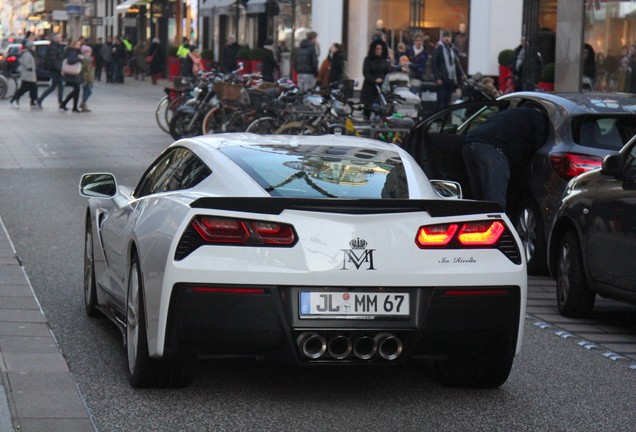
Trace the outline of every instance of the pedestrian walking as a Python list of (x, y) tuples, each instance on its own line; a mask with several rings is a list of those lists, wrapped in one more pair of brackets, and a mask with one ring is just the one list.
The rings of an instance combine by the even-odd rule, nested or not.
[(101, 50), (103, 45), (103, 38), (97, 37), (97, 42), (94, 46), (92, 51), (95, 59), (95, 65), (94, 76), (96, 81), (101, 81), (101, 77), (103, 65), (103, 61), (102, 54)]
[(263, 48), (262, 73), (263, 81), (270, 82), (275, 82), (275, 77), (274, 75), (275, 71), (280, 71), (280, 68), (275, 56), (274, 49), (274, 42), (272, 38), (267, 38), (263, 44)]
[(38, 108), (42, 108), (42, 104), (45, 98), (57, 88), (58, 94), (58, 107), (62, 104), (64, 90), (64, 86), (61, 73), (62, 64), (64, 59), (64, 46), (61, 44), (62, 36), (58, 33), (51, 36), (51, 42), (45, 56), (44, 63), (45, 67), (50, 73), (50, 78), (51, 82), (49, 86), (36, 101)]
[(176, 54), (180, 61), (180, 72), (182, 77), (192, 77), (192, 64), (191, 59), (188, 54), (189, 54), (192, 48), (187, 37), (183, 37), (182, 42), (177, 49)]
[[(106, 41), (102, 46), (100, 51), (103, 65), (104, 69), (106, 73), (106, 83), (113, 83), (112, 76), (112, 50), (113, 46), (112, 43), (112, 39), (109, 35), (106, 40)], [(100, 74), (101, 77), (101, 71)]]
[(71, 91), (62, 102), (60, 106), (60, 111), (64, 112), (68, 111), (66, 106), (71, 99), (73, 100), (73, 107), (72, 112), (79, 113), (78, 105), (80, 93), (80, 88), (82, 81), (82, 60), (80, 52), (81, 43), (78, 39), (68, 47), (66, 51), (66, 57), (62, 69), (63, 78), (66, 85), (71, 87)]
[(25, 39), (23, 49), (19, 55), (20, 63), (19, 70), (20, 72), (21, 84), (19, 88), (14, 94), (10, 101), (11, 108), (19, 108), (19, 98), (27, 92), (30, 92), (30, 104), (32, 108), (37, 107), (37, 90), (36, 67), (35, 57), (33, 43), (30, 39)]
[(432, 62), (433, 71), (437, 88), (437, 102), (439, 110), (450, 105), (453, 92), (457, 87), (466, 77), (460, 64), (457, 50), (451, 41), (451, 33), (445, 30), (442, 34), (442, 38), (438, 43), (433, 53)]
[(152, 84), (156, 85), (159, 77), (163, 71), (163, 57), (161, 44), (159, 38), (154, 37), (148, 51), (148, 55), (146, 59), (146, 63), (149, 64), (149, 72), (151, 76)]
[(119, 37), (116, 37), (113, 44), (112, 49), (112, 64), (111, 62), (112, 70), (112, 83), (124, 83), (124, 76), (123, 71), (124, 63), (126, 59), (126, 48), (122, 41)]
[(314, 89), (316, 85), (316, 79), (318, 72), (318, 55), (315, 47), (317, 36), (317, 32), (309, 31), (305, 39), (302, 40), (299, 47), (296, 51), (295, 67), (297, 74), (297, 80), (298, 88), (302, 91), (306, 91)]
[(92, 93), (94, 78), (93, 63), (92, 50), (90, 46), (85, 45), (81, 47), (82, 61), (82, 92), (80, 108), (82, 112), (91, 112), (86, 103)]
[(363, 72), (364, 80), (360, 95), (360, 100), (364, 105), (363, 115), (366, 119), (370, 119), (371, 107), (379, 102), (378, 86), (382, 84), (386, 75), (391, 69), (391, 64), (386, 43), (381, 39), (373, 39), (369, 47), (368, 53), (363, 62)]
[(221, 71), (226, 74), (231, 72), (235, 70), (236, 66), (236, 58), (239, 48), (240, 48), (234, 36), (229, 36), (226, 44), (223, 49), (220, 61)]
[(523, 175), (526, 171), (534, 153), (545, 143), (548, 133), (548, 123), (547, 116), (540, 110), (528, 107), (518, 107), (509, 109), (490, 115), (486, 121), (469, 131), (462, 151), (472, 193), (474, 199), (492, 201), (499, 203), (504, 211), (506, 210), (508, 185), (512, 175)]
[(145, 76), (147, 73), (147, 69), (146, 58), (148, 55), (148, 50), (146, 46), (146, 43), (142, 41), (136, 45), (133, 51), (135, 63), (135, 80), (145, 80)]

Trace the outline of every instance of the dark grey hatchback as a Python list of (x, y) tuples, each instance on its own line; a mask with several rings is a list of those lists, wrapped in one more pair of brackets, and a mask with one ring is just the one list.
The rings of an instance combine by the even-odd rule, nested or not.
[(571, 178), (600, 166), (604, 156), (617, 153), (630, 138), (636, 134), (636, 95), (615, 93), (562, 93), (520, 92), (506, 95), (494, 101), (480, 101), (454, 105), (438, 112), (423, 120), (415, 126), (403, 142), (403, 146), (418, 162), (429, 178), (459, 181), (467, 199), (472, 197), (462, 153), (462, 149), (467, 132), (482, 123), (491, 115), (501, 110), (524, 106), (534, 107), (544, 112), (549, 120), (549, 129), (547, 141), (528, 162), (526, 171), (513, 172), (508, 189), (507, 210), (523, 242), (528, 263), (528, 271), (532, 274), (548, 274), (547, 252), (548, 234), (567, 184)]
[(560, 207), (556, 214), (549, 242), (549, 255), (550, 269), (557, 282), (557, 302), (560, 313), (569, 317), (583, 317), (591, 314), (597, 292), (607, 297), (636, 304), (636, 268), (634, 264), (636, 253), (636, 138), (634, 138), (616, 155), (607, 156), (602, 164), (602, 168), (579, 176), (569, 182)]

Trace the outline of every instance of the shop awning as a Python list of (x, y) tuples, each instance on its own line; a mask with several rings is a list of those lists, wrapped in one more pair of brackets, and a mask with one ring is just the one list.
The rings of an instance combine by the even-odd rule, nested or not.
[(125, 1), (118, 5), (116, 7), (117, 12), (121, 13), (125, 13), (130, 7), (142, 1), (143, 0), (125, 0)]

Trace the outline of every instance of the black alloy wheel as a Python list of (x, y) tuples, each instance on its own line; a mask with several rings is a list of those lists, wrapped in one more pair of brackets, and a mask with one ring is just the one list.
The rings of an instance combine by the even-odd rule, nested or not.
[(563, 316), (570, 317), (588, 317), (592, 314), (596, 293), (588, 288), (584, 270), (582, 252), (578, 237), (574, 231), (568, 231), (563, 236), (559, 244), (558, 254), (556, 264), (556, 285), (557, 303), (559, 311)]

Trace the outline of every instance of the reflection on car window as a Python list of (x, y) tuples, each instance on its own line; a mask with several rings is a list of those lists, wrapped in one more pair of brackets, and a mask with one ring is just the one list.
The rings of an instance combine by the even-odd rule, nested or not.
[(388, 150), (380, 150), (369, 148), (337, 146), (291, 145), (287, 146), (253, 145), (225, 147), (220, 150), (236, 163), (266, 191), (273, 196), (332, 198), (338, 197), (351, 198), (408, 198), (408, 187), (402, 163), (398, 153)]
[(191, 188), (195, 186), (209, 175), (211, 171), (198, 157), (188, 149), (181, 147), (176, 147), (170, 149), (156, 160), (143, 177), (135, 193), (135, 197), (141, 197), (149, 194), (179, 190)]
[(576, 119), (572, 122), (572, 135), (575, 142), (583, 146), (613, 150), (620, 150), (633, 135), (636, 134), (636, 116), (626, 116), (586, 116)]

